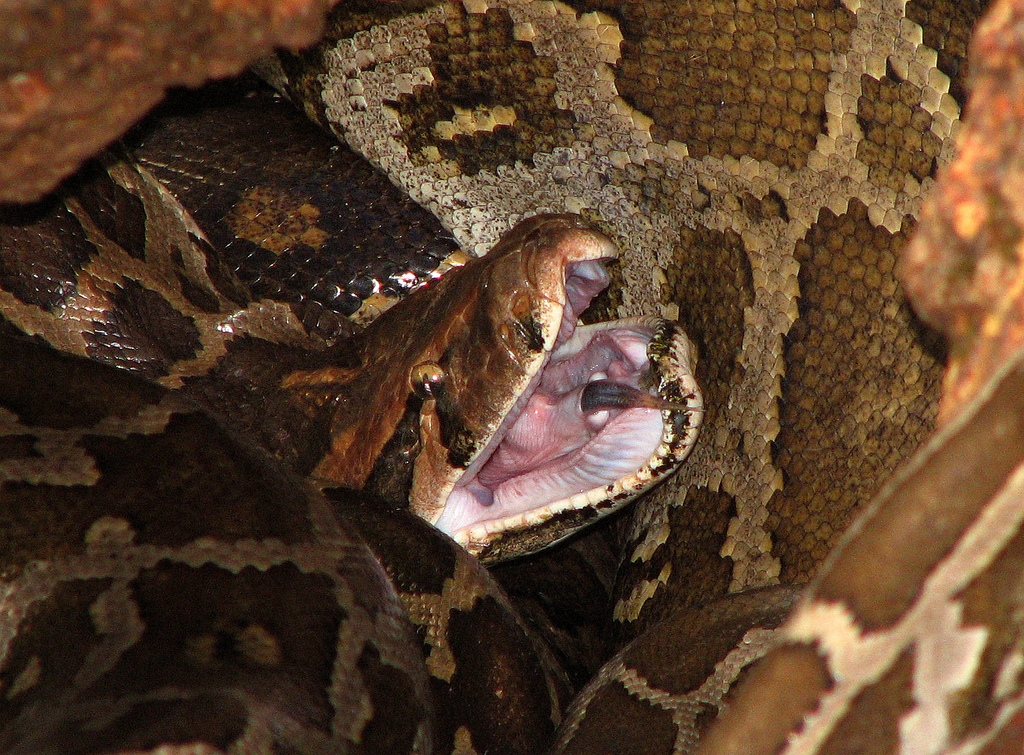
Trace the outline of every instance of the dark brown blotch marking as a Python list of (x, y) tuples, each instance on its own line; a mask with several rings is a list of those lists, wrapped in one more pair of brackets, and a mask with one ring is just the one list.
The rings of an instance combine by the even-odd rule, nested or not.
[(678, 305), (680, 326), (698, 348), (696, 380), (703, 390), (705, 411), (704, 421), (705, 435), (714, 438), (720, 423), (720, 414), (727, 404), (729, 394), (742, 376), (742, 369), (737, 360), (741, 350), (744, 328), (743, 310), (754, 304), (753, 274), (749, 256), (739, 235), (731, 230), (723, 232), (699, 226), (693, 229), (683, 227), (671, 263), (665, 267), (668, 283), (662, 298)]
[(221, 310), (220, 302), (215, 293), (189, 277), (186, 263), (181, 248), (175, 245), (170, 252), (175, 268), (175, 273), (183, 296), (193, 305), (202, 311), (208, 313), (215, 313)]
[(857, 158), (868, 166), (868, 180), (874, 185), (887, 187), (896, 192), (903, 192), (908, 175), (920, 182), (929, 177), (934, 177), (943, 140), (931, 131), (932, 117), (920, 104), (923, 93), (921, 87), (899, 77), (887, 60), (887, 73), (880, 80), (865, 74), (861, 77), (861, 95), (858, 100), (857, 119), (864, 134), (857, 147)]
[[(805, 645), (788, 645), (775, 650), (754, 666), (738, 693), (728, 716), (714, 723), (698, 752), (742, 752), (751, 755), (773, 755), (781, 751), (791, 732), (797, 731), (806, 715), (817, 709), (821, 698), (834, 685), (826, 663), (815, 648)], [(764, 711), (772, 711), (767, 719)]]
[[(0, 361), (0, 404), (16, 415), (22, 424), (56, 429), (87, 428), (106, 418), (129, 418), (148, 405), (156, 403), (165, 394), (159, 387), (148, 385), (120, 371), (82, 359), (60, 353), (50, 348), (17, 336), (0, 326), (0, 352), (5, 356)], [(68, 393), (68, 386), (74, 386), (74, 394)]]
[[(389, 511), (385, 501), (372, 499), (360, 492), (337, 488), (324, 491), (335, 506), (335, 511), (344, 523), (357, 530), (378, 556), (399, 592), (414, 593), (441, 594), (447, 581), (455, 575), (456, 553), (450, 540), (417, 516), (405, 511)], [(417, 554), (416, 558), (404, 557), (411, 553)]]
[(434, 686), (442, 695), (445, 701), (437, 707), (447, 713), (447, 729), (439, 740), (448, 741), (458, 726), (465, 725), (473, 734), (473, 742), (478, 752), (511, 754), (543, 751), (553, 734), (554, 725), (551, 719), (550, 695), (544, 673), (532, 644), (510, 610), (490, 595), (479, 599), (470, 610), (451, 612), (448, 621), (447, 642), (456, 660), (456, 669), (446, 690), (435, 682)]
[(337, 406), (347, 384), (340, 380), (329, 379), (287, 389), (281, 388), (293, 374), (324, 370), (347, 374), (359, 368), (359, 360), (347, 351), (345, 341), (332, 350), (316, 351), (242, 335), (228, 341), (227, 352), (206, 374), (186, 379), (183, 391), (212, 414), (238, 437), (246, 438), (274, 456), (300, 475), (309, 475), (331, 446), (332, 408)]
[(531, 315), (527, 315), (515, 321), (515, 325), (528, 350), (538, 353), (544, 350), (544, 339), (542, 329), (540, 323)]
[(447, 613), (431, 612), (427, 623), (441, 629), (441, 637), (428, 639), (426, 624), (417, 627), (425, 654), (431, 653), (434, 641), (445, 642), (456, 657), (456, 670), (449, 684), (439, 678), (431, 678), (440, 721), (434, 733), (441, 750), (451, 750), (456, 728), (467, 725), (481, 752), (512, 753), (540, 751), (551, 732), (551, 697), (530, 639), (523, 632), (515, 614), (493, 596), (499, 590), (474, 560), (469, 561), (468, 584), (453, 584), (459, 558), (470, 558), (457, 553), (452, 541), (409, 512), (390, 512), (357, 494), (340, 490), (327, 491), (344, 523), (353, 527), (370, 543), (407, 606), (417, 613), (434, 604), (442, 593), (450, 595), (456, 590), (486, 593), (468, 610), (454, 609)]
[[(621, 643), (628, 640), (680, 610), (706, 602), (726, 593), (732, 577), (730, 561), (718, 555), (727, 532), (730, 519), (735, 515), (735, 498), (722, 491), (712, 491), (704, 487), (692, 487), (687, 490), (684, 503), (670, 508), (668, 512), (671, 539), (656, 550), (648, 561), (631, 561), (620, 566), (616, 594), (629, 595), (625, 585), (634, 585), (643, 580), (656, 580), (667, 562), (671, 562), (672, 570), (670, 576), (644, 604), (642, 613), (636, 621), (615, 623), (616, 635)], [(626, 552), (635, 547), (635, 543), (628, 543)], [(645, 500), (640, 506), (649, 505)]]
[(352, 320), (335, 310), (325, 306), (321, 303), (310, 298), (305, 298), (298, 302), (291, 303), (290, 307), (297, 320), (299, 320), (307, 333), (321, 337), (328, 343), (336, 343), (353, 335), (357, 329)]
[(36, 444), (39, 440), (37, 436), (29, 434), (20, 434), (18, 435), (12, 435), (0, 436), (0, 460), (26, 459), (29, 458), (41, 458), (42, 455), (36, 450)]
[[(1017, 531), (986, 569), (975, 577), (959, 595), (963, 608), (963, 626), (968, 627), (983, 627), (988, 634), (984, 650), (969, 685), (954, 696), (950, 717), (954, 740), (958, 741), (987, 729), (1000, 707), (1000, 701), (996, 701), (991, 695), (1001, 668), (1011, 653), (1019, 652), (1024, 641), (1024, 632), (1017, 617), (1024, 615), (1024, 586), (1020, 580), (1024, 570), (1024, 533), (1019, 524)], [(1008, 694), (1019, 694), (1024, 684), (1024, 680), (1018, 672)]]
[[(25, 617), (18, 623), (18, 632), (0, 670), (0, 683), (5, 694), (0, 695), (0, 732), (5, 732), (18, 714), (34, 705), (48, 707), (64, 693), (74, 687), (74, 680), (90, 654), (102, 640), (91, 618), (89, 609), (95, 601), (111, 585), (109, 578), (63, 582), (57, 586), (49, 597), (28, 607)], [(36, 683), (13, 697), (8, 694), (19, 675), (26, 669), (34, 657), (39, 659), (40, 676)], [(7, 740), (8, 734), (0, 734), (0, 742)]]
[(159, 744), (202, 741), (225, 748), (241, 734), (246, 718), (242, 704), (234, 699), (211, 695), (189, 700), (136, 702), (102, 727), (91, 726), (64, 712), (72, 706), (89, 705), (95, 688), (81, 686), (80, 671), (104, 638), (97, 633), (90, 611), (95, 602), (110, 586), (111, 579), (97, 579), (61, 583), (49, 598), (32, 606), (22, 622), (0, 676), (5, 692), (33, 659), (38, 659), (39, 677), (34, 685), (13, 696), (0, 696), (0, 740), (5, 748), (16, 746), (27, 728), (38, 750), (80, 755), (128, 750), (147, 750)]
[[(248, 290), (235, 274), (223, 257), (216, 252), (209, 242), (189, 233), (189, 238), (192, 243), (203, 255), (206, 261), (206, 272), (217, 291), (227, 299), (240, 307), (245, 307), (250, 303), (251, 297)], [(176, 249), (175, 254), (180, 257), (182, 252)]]
[[(327, 732), (333, 713), (328, 696), (332, 675), (338, 631), (347, 616), (336, 601), (334, 581), (327, 575), (305, 573), (291, 563), (260, 570), (250, 566), (235, 572), (209, 564), (195, 568), (180, 563), (163, 562), (136, 577), (131, 587), (145, 631), (141, 639), (124, 653), (118, 665), (95, 684), (90, 693), (99, 698), (152, 691), (168, 684), (198, 693), (231, 687), (256, 696), (269, 706), (286, 706), (282, 713), (304, 724)], [(254, 634), (276, 645), (278, 659), (251, 646)]]
[(732, 595), (674, 615), (659, 623), (627, 648), (622, 657), (628, 666), (636, 669), (651, 686), (673, 694), (684, 694), (698, 689), (714, 671), (714, 666), (734, 650), (746, 632), (755, 627), (774, 629), (783, 622), (798, 593), (794, 588), (771, 587)]
[(569, 4), (581, 12), (600, 10), (618, 19), (622, 29), (621, 61), (616, 66), (616, 87), (624, 99), (655, 120), (650, 133), (658, 144), (674, 140), (686, 143), (691, 157), (747, 157), (797, 169), (803, 168), (819, 134), (826, 132), (825, 96), (833, 56), (846, 54), (856, 16), (841, 4), (825, 0), (813, 0), (782, 6), (772, 3), (740, 4), (664, 1), (625, 4), (619, 0), (570, 0)]
[(784, 340), (785, 371), (780, 402), (780, 431), (772, 447), (774, 461), (784, 474), (784, 486), (769, 500), (769, 526), (776, 556), (782, 561), (782, 582), (806, 582), (834, 545), (856, 508), (876, 492), (878, 486), (924, 441), (933, 426), (943, 367), (936, 336), (925, 332), (910, 310), (893, 268), (910, 229), (894, 235), (870, 223), (865, 205), (852, 199), (847, 212), (838, 216), (825, 208), (794, 252), (799, 264), (799, 317)]
[(436, 408), (441, 442), (448, 450), (448, 463), (455, 468), (465, 468), (469, 466), (479, 446), (480, 438), (466, 423), (460, 406), (456, 402), (456, 397), (451, 390), (441, 390), (436, 400)]
[(423, 725), (429, 714), (417, 697), (416, 692), (408, 676), (396, 667), (383, 661), (375, 647), (366, 647), (359, 658), (358, 665), (362, 682), (369, 695), (373, 715), (360, 733), (360, 741), (363, 751), (370, 753), (399, 753), (412, 752), (417, 732)]
[(653, 701), (641, 699), (617, 682), (603, 686), (590, 703), (578, 729), (562, 751), (563, 755), (588, 755), (608, 751), (608, 742), (615, 742), (615, 755), (648, 755), (673, 752), (678, 730), (674, 723), (672, 712), (663, 708)]
[[(782, 622), (797, 594), (793, 588), (769, 588), (735, 595), (680, 613), (660, 623), (626, 647), (616, 660), (630, 674), (637, 674), (652, 690), (633, 693), (626, 708), (640, 708), (642, 716), (651, 717), (647, 707), (661, 711), (651, 697), (660, 693), (668, 693), (677, 699), (695, 691), (707, 682), (716, 665), (737, 648), (742, 637), (753, 627), (776, 628)], [(587, 737), (608, 736), (614, 731), (625, 741), (630, 741), (634, 733), (624, 729), (623, 692), (629, 689), (620, 676), (584, 692), (584, 716), (582, 725)], [(720, 701), (700, 703), (676, 713), (691, 715), (695, 732), (681, 731), (687, 753), (718, 716)], [(749, 668), (749, 664), (739, 669), (736, 678), (729, 680), (723, 699), (727, 697)], [(670, 746), (650, 752), (676, 752)], [(571, 742), (565, 752), (576, 752)]]
[(93, 178), (76, 196), (85, 212), (103, 235), (120, 246), (131, 257), (141, 260), (146, 259), (146, 213), (142, 200), (117, 183), (105, 169), (98, 166), (92, 173)]
[(214, 294), (191, 280), (179, 271), (176, 275), (182, 294), (186, 300), (198, 309), (207, 313), (217, 313), (220, 309), (219, 301)]
[(260, 539), (274, 537), (288, 543), (311, 537), (305, 499), (297, 482), (264, 459), (254, 459), (231, 443), (229, 438), (205, 416), (197, 414), (175, 414), (164, 432), (153, 435), (131, 434), (124, 438), (104, 435), (84, 435), (78, 444), (92, 458), (101, 478), (93, 485), (58, 485), (9, 483), (0, 488), (0, 550), (9, 569), (26, 561), (82, 552), (86, 534), (99, 517), (108, 516), (127, 520), (139, 544), (177, 546), (203, 536), (228, 541), (244, 538)]
[(770, 190), (762, 200), (747, 192), (743, 192), (739, 197), (740, 204), (745, 214), (755, 223), (759, 223), (777, 218), (787, 224), (790, 219), (785, 199), (775, 190)]
[(941, 0), (909, 0), (905, 10), (906, 17), (920, 26), (923, 32), (923, 43), (937, 52), (937, 66), (950, 80), (949, 91), (962, 109), (967, 99), (967, 81), (969, 72), (968, 45), (975, 24), (989, 4), (989, 0), (962, 0), (952, 3)]
[[(65, 516), (80, 527), (89, 528), (92, 519), (104, 514), (123, 517), (131, 524), (140, 543), (177, 546), (203, 536), (229, 541), (242, 538), (260, 539), (274, 537), (290, 543), (311, 536), (302, 486), (266, 459), (251, 456), (234, 445), (224, 432), (203, 414), (175, 414), (163, 433), (148, 436), (133, 434), (123, 439), (107, 436), (85, 436), (80, 443), (94, 459), (102, 479), (90, 488), (73, 488), (66, 493)], [(44, 506), (46, 487), (31, 491), (33, 500)], [(68, 542), (78, 542), (81, 538), (68, 531)]]
[[(408, 95), (401, 95), (395, 103), (412, 158), (424, 161), (423, 152), (429, 148), (436, 148), (443, 158), (456, 161), (464, 174), (473, 175), (482, 170), (495, 171), (499, 165), (532, 164), (536, 153), (549, 153), (572, 142), (575, 117), (571, 111), (558, 108), (554, 101), (556, 64), (552, 58), (536, 55), (532, 43), (516, 40), (513, 35), (513, 21), (505, 9), (491, 8), (484, 14), (470, 14), (457, 5), (455, 18), (449, 15), (444, 24), (430, 24), (427, 29), (433, 84)], [(466, 109), (506, 106), (514, 108), (516, 119), (512, 126), (496, 126), (493, 130), (457, 135), (451, 140), (438, 138), (435, 129), (437, 122), (454, 120), (454, 106)]]
[(1010, 717), (999, 729), (993, 738), (979, 750), (979, 755), (1004, 755), (1018, 751), (1021, 743), (1024, 739), (1024, 710), (1018, 709), (1017, 713)]
[(567, 673), (570, 689), (579, 691), (610, 655), (611, 639), (607, 633), (607, 620), (612, 603), (611, 590), (619, 557), (620, 546), (616, 533), (616, 516), (612, 515), (580, 536), (560, 546), (519, 558), (491, 565), (489, 571), (500, 584), (536, 638), (552, 649), (558, 664)]
[(844, 716), (838, 721), (820, 750), (821, 755), (839, 755), (843, 753), (856, 753), (864, 755), (883, 755), (899, 751), (900, 742), (899, 721), (914, 705), (912, 690), (914, 660), (913, 649), (907, 649), (901, 653), (894, 663), (882, 677), (867, 686), (852, 699)]
[(91, 331), (85, 333), (87, 354), (99, 362), (112, 365), (149, 379), (167, 375), (174, 362), (194, 358), (202, 347), (200, 333), (192, 318), (181, 313), (160, 294), (131, 279), (124, 278), (112, 298), (112, 309), (103, 320), (95, 320)]
[(404, 195), (385, 175), (315, 125), (266, 86), (247, 76), (209, 86), (196, 93), (172, 95), (157, 117), (137, 132), (133, 152), (193, 216), (206, 238), (191, 243), (207, 253), (207, 272), (219, 294), (244, 307), (250, 298), (271, 299), (297, 306), (310, 301), (320, 309), (350, 316), (369, 293), (378, 290), (389, 296), (399, 296), (424, 279), (458, 247), (435, 217)]
[(51, 311), (62, 305), (76, 292), (79, 273), (97, 251), (77, 217), (63, 204), (64, 197), (58, 194), (31, 205), (23, 206), (6, 206), (0, 209), (0, 286), (21, 301)]
[(327, 26), (327, 38), (336, 40), (347, 39), (362, 31), (366, 31), (376, 26), (383, 26), (396, 17), (416, 14), (440, 4), (441, 0), (401, 0), (401, 2), (382, 4), (374, 0), (347, 0), (345, 11), (330, 14)]

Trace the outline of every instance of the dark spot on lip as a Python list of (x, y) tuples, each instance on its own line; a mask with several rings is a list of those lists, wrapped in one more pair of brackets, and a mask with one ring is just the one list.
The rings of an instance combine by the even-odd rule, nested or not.
[(542, 329), (540, 325), (532, 315), (527, 315), (522, 318), (515, 321), (517, 330), (520, 332), (529, 350), (536, 353), (543, 351), (544, 347), (544, 339)]
[[(438, 418), (441, 443), (448, 449), (448, 462), (453, 468), (465, 469), (470, 463), (479, 447), (479, 441), (473, 437), (473, 433), (466, 425), (463, 413), (457, 401), (458, 397), (448, 390), (439, 390), (435, 398), (435, 410)], [(441, 367), (447, 371), (446, 365), (448, 361), (447, 354), (438, 361)]]
[(390, 438), (385, 444), (372, 469), (363, 490), (391, 502), (407, 506), (410, 498), (416, 459), (421, 450), (419, 429), (420, 415), (423, 400), (411, 392), (406, 401), (406, 410)]
[(448, 456), (449, 463), (454, 467), (463, 469), (468, 467), (471, 461), (472, 457), (470, 450), (465, 448), (450, 448)]

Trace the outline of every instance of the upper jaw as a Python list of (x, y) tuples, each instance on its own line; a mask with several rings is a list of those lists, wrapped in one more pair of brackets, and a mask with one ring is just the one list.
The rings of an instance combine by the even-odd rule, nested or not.
[[(420, 424), (421, 449), (413, 472), (412, 508), (482, 557), (503, 558), (531, 551), (567, 536), (591, 519), (615, 510), (669, 474), (686, 456), (695, 441), (703, 406), (693, 375), (692, 349), (678, 325), (652, 317), (577, 327), (578, 316), (610, 280), (603, 263), (617, 253), (609, 239), (574, 216), (536, 216), (514, 228), (480, 264), (483, 274), (472, 284), (486, 291), (466, 338), (449, 343), (443, 366), (451, 380), (442, 399), (424, 402)], [(630, 407), (580, 413), (579, 397), (588, 382), (608, 378), (673, 402), (673, 408)]]

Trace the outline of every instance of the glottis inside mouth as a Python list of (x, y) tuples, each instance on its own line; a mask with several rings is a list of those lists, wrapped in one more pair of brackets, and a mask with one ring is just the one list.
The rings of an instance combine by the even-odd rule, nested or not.
[[(602, 489), (635, 472), (649, 462), (663, 440), (663, 413), (643, 383), (651, 366), (646, 349), (655, 332), (650, 320), (641, 319), (577, 326), (578, 315), (608, 283), (607, 273), (597, 260), (570, 264), (566, 274), (566, 304), (552, 351), (482, 453), (470, 465), (449, 496), (436, 526), (450, 535), (487, 521), (500, 530), (505, 519), (510, 525), (523, 524), (535, 512), (542, 511), (551, 504)], [(640, 405), (646, 396), (649, 406)]]

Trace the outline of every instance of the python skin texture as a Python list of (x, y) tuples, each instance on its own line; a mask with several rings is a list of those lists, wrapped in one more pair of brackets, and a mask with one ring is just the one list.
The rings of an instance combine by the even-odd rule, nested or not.
[[(146, 14), (124, 16), (102, 3), (42, 3), (34, 14), (11, 4), (0, 47), (0, 189), (0, 327), (0, 753), (563, 753), (577, 755), (681, 753), (1012, 753), (1024, 747), (1024, 298), (1024, 3), (939, 0), (343, 0), (329, 12), (313, 3), (152, 3)], [(459, 495), (501, 512), (513, 496), (480, 491), (536, 444), (515, 417), (538, 417), (567, 428), (568, 405), (588, 428), (614, 417), (649, 417), (646, 440), (610, 439), (608, 458), (638, 457), (604, 484), (577, 488), (537, 512), (471, 520), (450, 505)], [(167, 86), (235, 72), (246, 61), (279, 95), (252, 76), (180, 93), (100, 155)], [(564, 393), (544, 393), (589, 338), (607, 358)], [(46, 195), (86, 155), (94, 158)]]

